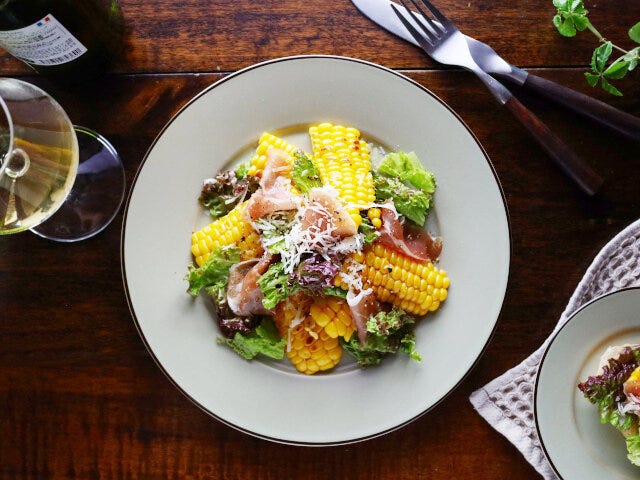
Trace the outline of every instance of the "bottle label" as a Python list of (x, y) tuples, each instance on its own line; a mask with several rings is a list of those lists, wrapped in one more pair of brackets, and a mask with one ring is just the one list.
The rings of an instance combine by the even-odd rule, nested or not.
[(14, 56), (28, 63), (41, 66), (58, 65), (66, 63), (76, 59), (86, 52), (87, 48), (80, 42), (52, 15), (48, 14), (39, 21), (31, 25), (19, 29), (7, 31), (0, 31), (0, 46)]

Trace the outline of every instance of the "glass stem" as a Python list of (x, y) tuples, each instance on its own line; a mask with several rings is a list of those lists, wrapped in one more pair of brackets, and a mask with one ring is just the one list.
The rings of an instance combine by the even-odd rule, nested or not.
[(5, 171), (6, 175), (14, 179), (18, 178), (25, 174), (29, 169), (30, 165), (30, 159), (28, 154), (23, 149), (17, 148), (12, 151), (10, 156), (7, 160), (7, 165)]
[(15, 189), (16, 179), (12, 177), (11, 184), (8, 190), (7, 204), (5, 214), (0, 223), (0, 227), (7, 225), (11, 225), (16, 222), (18, 218), (17, 214), (16, 205)]

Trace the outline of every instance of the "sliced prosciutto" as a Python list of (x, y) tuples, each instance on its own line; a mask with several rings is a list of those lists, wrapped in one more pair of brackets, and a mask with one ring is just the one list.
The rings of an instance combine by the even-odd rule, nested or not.
[(338, 197), (337, 191), (331, 187), (322, 187), (318, 188), (312, 188), (309, 192), (309, 203), (306, 208), (302, 220), (302, 230), (314, 229), (320, 231), (331, 230), (331, 235), (335, 238), (342, 238), (352, 236), (357, 233), (357, 226)]
[(227, 291), (227, 302), (230, 309), (237, 315), (243, 317), (254, 315), (272, 314), (262, 304), (263, 294), (257, 282), (261, 275), (264, 274), (273, 260), (273, 256), (267, 252), (259, 259), (251, 259), (235, 264), (230, 270)]
[(283, 150), (272, 148), (267, 151), (267, 161), (260, 182), (260, 187), (249, 199), (245, 208), (245, 214), (250, 221), (254, 221), (262, 217), (278, 211), (285, 211), (298, 209), (300, 205), (300, 198), (291, 192), (292, 185), (291, 180), (291, 165), (289, 161), (289, 154)]
[(350, 290), (347, 295), (347, 302), (350, 308), (352, 319), (361, 345), (364, 345), (367, 335), (366, 323), (372, 315), (376, 314), (382, 310), (380, 302), (377, 299), (371, 288), (360, 292), (356, 295)]
[(433, 237), (422, 228), (409, 224), (402, 225), (399, 220), (397, 215), (394, 210), (387, 208), (381, 208), (381, 215), (382, 225), (380, 231), (380, 236), (377, 241), (394, 249), (405, 255), (420, 261), (433, 260), (437, 259), (441, 252), (442, 248), (442, 241), (441, 237)]

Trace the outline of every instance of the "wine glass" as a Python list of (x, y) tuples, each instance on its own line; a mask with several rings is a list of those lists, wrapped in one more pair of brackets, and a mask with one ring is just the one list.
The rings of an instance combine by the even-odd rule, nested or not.
[(73, 125), (60, 105), (42, 89), (24, 81), (0, 77), (0, 234), (11, 234), (28, 230), (48, 239), (69, 242), (86, 239), (102, 231), (114, 218), (124, 198), (125, 179), (123, 166), (115, 149), (104, 137), (89, 129)]

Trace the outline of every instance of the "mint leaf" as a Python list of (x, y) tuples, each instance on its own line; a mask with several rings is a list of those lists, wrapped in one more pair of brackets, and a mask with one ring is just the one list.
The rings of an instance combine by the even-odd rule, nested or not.
[(609, 93), (614, 95), (617, 96), (621, 96), (623, 95), (621, 91), (619, 90), (609, 82), (605, 79), (607, 78), (602, 77), (601, 80), (601, 85), (602, 89)]
[(591, 87), (595, 87), (598, 83), (600, 78), (600, 76), (587, 72), (584, 73), (585, 77), (588, 83)]
[(612, 42), (606, 42), (594, 50), (590, 65), (592, 71), (585, 73), (585, 77), (589, 85), (595, 87), (600, 82), (602, 89), (611, 94), (618, 96), (622, 96), (621, 92), (609, 82), (609, 79), (620, 79), (627, 73), (630, 62), (622, 60), (613, 62), (608, 68), (606, 64), (613, 50)]
[(597, 73), (601, 73), (605, 70), (606, 63), (610, 56), (612, 52), (613, 47), (611, 42), (606, 42), (595, 49), (592, 55), (591, 66), (592, 70)]
[(566, 37), (571, 37), (575, 36), (577, 31), (583, 31), (588, 27), (589, 21), (587, 17), (588, 11), (584, 6), (582, 0), (553, 0), (553, 5), (557, 8), (557, 13), (553, 18), (552, 22), (556, 27), (560, 34)]
[[(590, 63), (591, 71), (585, 74), (586, 81), (593, 87), (600, 84), (603, 90), (617, 96), (623, 95), (610, 81), (622, 79), (630, 71), (634, 70), (640, 62), (640, 46), (627, 51), (614, 45), (598, 31), (588, 18), (589, 11), (586, 9), (582, 0), (551, 0), (557, 12), (553, 17), (552, 22), (562, 36), (573, 37), (577, 32), (587, 29), (597, 38), (601, 45), (594, 50)], [(640, 21), (627, 30), (629, 38), (635, 42), (640, 44)], [(614, 48), (623, 54), (610, 63), (612, 52)]]
[(603, 76), (613, 79), (620, 79), (624, 77), (628, 71), (629, 62), (625, 61), (618, 61), (613, 63), (603, 72)]
[(628, 34), (631, 39), (637, 43), (640, 43), (640, 21), (633, 26), (629, 29)]

